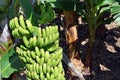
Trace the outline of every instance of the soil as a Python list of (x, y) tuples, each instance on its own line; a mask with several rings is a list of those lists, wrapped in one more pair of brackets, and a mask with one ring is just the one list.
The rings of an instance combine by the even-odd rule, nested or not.
[[(92, 54), (93, 54), (93, 69), (92, 74), (94, 75), (90, 76), (92, 75), (86, 76), (84, 74), (85, 80), (120, 80), (120, 27), (119, 27), (113, 22), (112, 22), (109, 24), (103, 25), (99, 28), (98, 29), (96, 32), (96, 39), (94, 43), (94, 46)], [(77, 26), (78, 32), (79, 42), (78, 47), (79, 53), (83, 62), (84, 62), (85, 55), (86, 51), (87, 51), (89, 38), (88, 37), (89, 33), (88, 30), (88, 26), (85, 24), (81, 24)], [(80, 79), (75, 76), (73, 76), (66, 72), (66, 80), (78, 80)], [(66, 39), (62, 37), (61, 38), (61, 43), (63, 44), (66, 42), (62, 42)], [(61, 46), (64, 48), (64, 52), (66, 49), (65, 44)], [(65, 69), (67, 68), (65, 64), (64, 65)], [(62, 32), (61, 34), (63, 34)]]

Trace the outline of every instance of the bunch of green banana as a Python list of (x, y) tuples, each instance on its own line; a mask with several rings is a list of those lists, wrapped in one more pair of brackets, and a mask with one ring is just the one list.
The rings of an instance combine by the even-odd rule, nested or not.
[(44, 49), (39, 49), (36, 45), (35, 49), (30, 51), (31, 50), (29, 50), (24, 49), (23, 51), (23, 45), (18, 46), (20, 47), (16, 47), (16, 51), (19, 55), (20, 59), (26, 64), (26, 68), (27, 68), (26, 74), (29, 80), (35, 79), (36, 80), (46, 80), (44, 79), (49, 80), (65, 80), (64, 77), (64, 70), (63, 70), (61, 61), (62, 59), (62, 48), (59, 47), (58, 50), (54, 51), (56, 52), (50, 53), (48, 52), (50, 51), (44, 51)]
[(52, 7), (50, 3), (46, 1), (43, 2), (45, 3), (40, 2), (39, 5), (41, 13), (39, 20), (38, 18), (38, 23), (42, 24), (52, 21), (54, 19), (55, 13), (52, 9)]
[[(29, 32), (27, 25), (28, 27), (28, 24), (26, 25), (23, 15), (20, 15), (18, 19), (18, 17), (15, 17), (9, 21), (9, 25), (11, 30), (12, 30), (12, 35), (17, 38), (22, 38), (22, 36), (26, 36), (30, 35), (30, 30)], [(27, 20), (26, 19), (26, 21), (27, 21)]]
[(59, 37), (58, 26), (48, 26), (45, 28), (40, 28), (32, 25), (30, 21), (24, 19), (24, 18), (21, 14), (18, 19), (16, 16), (15, 18), (11, 19), (9, 24), (12, 31), (12, 34), (14, 37), (21, 38), (21, 39), (23, 42), (16, 47), (16, 51), (18, 54), (20, 59), (25, 63), (26, 67), (26, 71), (27, 79), (30, 80), (65, 80), (64, 76), (64, 72), (61, 60), (62, 60), (62, 51), (63, 51), (61, 47), (59, 47)]

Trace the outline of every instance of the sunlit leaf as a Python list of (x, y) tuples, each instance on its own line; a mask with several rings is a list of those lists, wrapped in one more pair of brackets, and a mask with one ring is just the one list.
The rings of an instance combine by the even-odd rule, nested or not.
[(3, 55), (0, 61), (1, 67), (0, 71), (1, 69), (0, 74), (2, 74), (3, 79), (4, 78), (8, 78), (13, 72), (18, 71), (22, 68), (24, 67), (23, 63), (21, 62), (17, 54), (15, 52), (13, 47), (12, 49), (8, 51), (5, 55)]

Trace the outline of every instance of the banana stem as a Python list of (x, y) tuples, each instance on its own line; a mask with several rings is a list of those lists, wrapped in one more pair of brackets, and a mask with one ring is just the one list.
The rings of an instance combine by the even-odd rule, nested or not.
[(95, 31), (94, 27), (90, 26), (89, 31), (90, 33), (89, 46), (88, 50), (86, 54), (85, 62), (85, 66), (86, 68), (89, 67), (90, 69), (90, 73), (92, 70), (92, 61), (93, 63), (92, 58), (92, 52), (94, 44), (95, 38)]

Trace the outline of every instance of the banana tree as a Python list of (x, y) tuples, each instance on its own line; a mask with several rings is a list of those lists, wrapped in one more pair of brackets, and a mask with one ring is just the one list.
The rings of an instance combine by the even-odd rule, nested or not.
[(92, 55), (93, 51), (94, 43), (96, 37), (95, 34), (96, 36), (96, 31), (101, 24), (105, 24), (106, 21), (105, 21), (103, 17), (104, 17), (104, 12), (109, 12), (110, 14), (112, 10), (112, 16), (114, 13), (115, 18), (117, 16), (116, 20), (118, 21), (118, 18), (119, 12), (117, 12), (117, 8), (118, 10), (120, 6), (115, 0), (84, 0), (84, 6), (81, 10), (80, 13), (85, 16), (83, 17), (85, 18), (87, 23), (88, 23), (89, 29), (89, 47), (86, 54), (85, 64), (85, 68), (88, 70), (90, 67), (90, 73), (92, 70)]
[[(84, 16), (89, 27), (89, 47), (86, 54), (86, 57), (84, 65), (85, 66), (85, 70), (88, 70), (88, 72), (92, 72), (90, 71), (92, 68), (92, 55), (93, 51), (94, 43), (96, 37), (95, 34), (96, 36), (96, 31), (101, 24), (105, 24), (105, 22), (108, 22), (104, 20), (103, 16), (104, 12), (108, 12), (112, 14), (110, 15), (112, 15), (114, 20), (119, 24), (120, 14), (119, 15), (120, 7), (119, 2), (118, 2), (115, 0), (81, 0), (83, 1), (79, 0), (81, 1), (77, 0), (73, 0), (75, 1), (71, 0), (67, 1), (68, 0), (51, 0), (49, 1), (54, 1), (55, 7), (60, 8), (64, 10), (71, 11), (77, 11), (82, 15), (80, 16)], [(65, 16), (69, 16), (68, 19), (71, 19), (67, 21), (69, 22), (70, 20), (74, 20), (69, 18), (71, 15), (66, 13)], [(71, 35), (72, 40), (73, 39), (75, 35)], [(69, 31), (69, 28), (66, 29)], [(67, 33), (66, 36), (69, 36)], [(69, 38), (68, 41), (70, 41)], [(71, 55), (71, 54), (72, 53), (68, 54)], [(75, 31), (74, 33), (76, 33)]]

